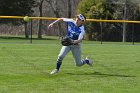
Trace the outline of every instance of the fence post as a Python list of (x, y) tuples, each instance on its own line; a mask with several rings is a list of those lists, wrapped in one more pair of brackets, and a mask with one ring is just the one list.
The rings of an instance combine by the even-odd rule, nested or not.
[(30, 42), (32, 45), (32, 19), (30, 19), (30, 36), (31, 34), (30, 38)]

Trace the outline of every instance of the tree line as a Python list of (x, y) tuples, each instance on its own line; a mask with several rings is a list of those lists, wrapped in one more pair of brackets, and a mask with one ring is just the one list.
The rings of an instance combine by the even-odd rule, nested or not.
[[(62, 17), (66, 17), (73, 18), (75, 14), (78, 3), (82, 0), (1, 0), (0, 3), (1, 3), (0, 10), (0, 15), (9, 16), (25, 16), (48, 17), (58, 17), (56, 18)], [(43, 38), (41, 37), (45, 34), (50, 35), (60, 35), (64, 33), (62, 29), (64, 29), (63, 25), (59, 23), (55, 28), (57, 30), (59, 30), (59, 33), (56, 33), (56, 31), (47, 31), (47, 25), (52, 21), (46, 20), (33, 20), (33, 33), (38, 35), (38, 38)], [(0, 24), (1, 22), (0, 29), (10, 30), (9, 29), (15, 28), (16, 25), (18, 29), (19, 26), (21, 26), (21, 28), (24, 28), (20, 25), (24, 25), (24, 24), (23, 20), (15, 19), (0, 19)], [(25, 31), (26, 37), (27, 38), (28, 38), (30, 33), (28, 32), (26, 33)], [(30, 24), (27, 24), (28, 28), (28, 31), (30, 28)], [(13, 29), (15, 30), (12, 32), (18, 31), (17, 29)], [(13, 26), (14, 24), (14, 27)]]
[[(87, 18), (101, 19), (108, 20), (140, 20), (140, 1), (138, 0), (82, 0), (80, 4), (79, 3), (78, 11), (81, 13), (85, 14)], [(110, 23), (104, 22), (100, 23), (94, 22), (93, 23), (89, 22), (91, 23), (86, 23), (87, 37), (88, 40), (100, 40), (102, 39), (106, 41), (121, 41), (125, 42), (126, 41), (130, 41), (134, 40), (136, 41), (140, 41), (140, 29), (139, 24), (135, 24), (121, 23)]]
[[(59, 18), (61, 17), (74, 18), (77, 13), (81, 13), (83, 14), (88, 18), (100, 19), (119, 20), (140, 20), (140, 5), (139, 0), (0, 0), (1, 5), (0, 8), (0, 15), (21, 16), (36, 16), (45, 17), (43, 16), (51, 17), (55, 17)], [(122, 41), (123, 37), (124, 37), (124, 41), (131, 41), (133, 36), (136, 42), (140, 40), (139, 24), (116, 23), (109, 23), (101, 22), (103, 23), (92, 22), (88, 22), (85, 24), (86, 30), (86, 34), (85, 38), (88, 40), (97, 40), (97, 41), (102, 39), (106, 41)], [(50, 22), (51, 21), (37, 20), (37, 21), (33, 21), (34, 28), (33, 26), (34, 33), (37, 33), (38, 37), (38, 38), (42, 38), (43, 33), (44, 34), (51, 35), (57, 35), (61, 36), (66, 33), (65, 32), (64, 24), (62, 23), (58, 23), (55, 28), (54, 30), (56, 30), (60, 33), (55, 34), (57, 33), (54, 31), (50, 32), (46, 32), (47, 30), (47, 26)], [(0, 19), (0, 23), (3, 24), (10, 24), (18, 26), (24, 24), (23, 20), (7, 19)], [(30, 33), (26, 33), (26, 38), (28, 38)], [(102, 27), (102, 31), (101, 33), (101, 29)], [(28, 26), (30, 25), (29, 23)]]

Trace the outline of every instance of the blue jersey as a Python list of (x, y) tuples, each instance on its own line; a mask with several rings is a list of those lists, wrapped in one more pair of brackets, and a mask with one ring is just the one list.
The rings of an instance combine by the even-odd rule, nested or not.
[(67, 36), (74, 40), (82, 39), (85, 32), (84, 30), (84, 26), (83, 25), (79, 26), (76, 26), (75, 21), (73, 19), (69, 19), (66, 18), (62, 20), (66, 22), (67, 22), (68, 25), (67, 30)]

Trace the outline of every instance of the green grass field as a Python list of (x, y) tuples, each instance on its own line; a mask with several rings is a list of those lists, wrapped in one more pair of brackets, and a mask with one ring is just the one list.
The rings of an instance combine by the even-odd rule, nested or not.
[(5, 39), (1, 39), (0, 48), (0, 93), (140, 93), (140, 45), (133, 45), (113, 43), (101, 44), (98, 42), (94, 43), (94, 41), (84, 41), (82, 47), (83, 51), (82, 52), (83, 56), (89, 55), (91, 59), (94, 59), (94, 66), (92, 67), (85, 65), (81, 67), (76, 67), (72, 56), (70, 52), (63, 61), (61, 69), (59, 73), (55, 75), (50, 75), (49, 72), (55, 68), (56, 60), (58, 54), (61, 47), (58, 40), (37, 40), (32, 44), (25, 42), (27, 41), (17, 40), (15, 41), (19, 43), (6, 43)]

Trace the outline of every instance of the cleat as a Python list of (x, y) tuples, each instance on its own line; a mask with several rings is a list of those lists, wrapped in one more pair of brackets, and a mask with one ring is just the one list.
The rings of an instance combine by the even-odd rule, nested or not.
[(59, 70), (57, 69), (55, 69), (51, 71), (50, 74), (55, 74), (59, 72)]
[(87, 57), (86, 56), (85, 62), (86, 64), (92, 67), (93, 65), (93, 61), (92, 61)]

